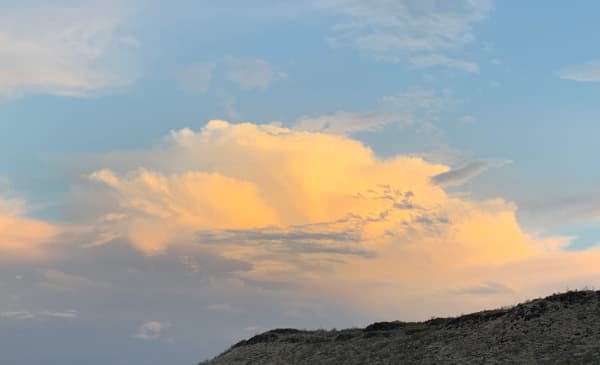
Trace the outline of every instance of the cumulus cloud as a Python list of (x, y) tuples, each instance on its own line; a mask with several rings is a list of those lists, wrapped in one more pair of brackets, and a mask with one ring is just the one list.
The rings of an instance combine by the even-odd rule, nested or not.
[(565, 68), (558, 73), (558, 76), (563, 79), (582, 82), (600, 82), (600, 61), (595, 61), (584, 64), (570, 66)]
[(227, 57), (226, 62), (229, 67), (229, 71), (227, 73), (227, 78), (239, 86), (242, 90), (267, 90), (274, 81), (287, 79), (287, 75), (284, 72), (278, 71), (267, 61), (260, 59), (244, 59), (232, 57)]
[[(474, 24), (484, 19), (493, 8), (492, 0), (476, 1), (465, 0), (449, 2), (440, 1), (380, 0), (322, 0), (317, 2), (323, 7), (344, 16), (346, 20), (335, 25), (333, 35), (328, 39), (333, 46), (350, 46), (372, 54), (381, 59), (396, 60), (400, 56), (412, 53), (443, 51), (467, 44), (475, 40), (472, 28)], [(459, 66), (463, 69), (474, 70), (474, 66), (449, 62), (449, 59), (440, 63), (436, 64), (447, 64), (453, 67)]]
[[(97, 166), (77, 188), (80, 205), (72, 208), (81, 216), (98, 219), (87, 223), (114, 238), (113, 242), (126, 242), (143, 254), (144, 260), (161, 261), (170, 257), (190, 278), (196, 275), (219, 275), (227, 288), (245, 288), (247, 296), (259, 289), (275, 293), (293, 293), (296, 301), (309, 302), (316, 298), (329, 304), (391, 315), (399, 310), (414, 318), (434, 314), (439, 315), (502, 304), (552, 290), (562, 290), (565, 285), (588, 284), (598, 276), (593, 269), (600, 260), (600, 251), (592, 249), (581, 253), (564, 252), (570, 237), (539, 237), (523, 230), (516, 217), (517, 205), (501, 198), (478, 200), (445, 191), (446, 186), (461, 183), (495, 162), (469, 164), (454, 170), (449, 166), (406, 154), (383, 159), (360, 142), (341, 135), (284, 128), (278, 125), (243, 123), (238, 125), (214, 119), (199, 130), (185, 129), (173, 132), (160, 143), (146, 150), (114, 152), (91, 161), (88, 166)], [(72, 275), (47, 271), (55, 281), (77, 287), (91, 287), (88, 282)], [(217, 299), (213, 303), (237, 303), (233, 297)], [(153, 279), (169, 286), (167, 279), (154, 274)]]
[[(208, 245), (225, 257), (253, 262), (252, 269), (240, 275), (257, 280), (305, 276), (321, 267), (340, 272), (363, 265), (376, 273), (397, 266), (389, 260), (411, 261), (402, 265), (403, 277), (412, 277), (425, 258), (429, 265), (439, 265), (439, 270), (463, 269), (475, 265), (498, 265), (558, 250), (565, 243), (563, 238), (541, 239), (522, 231), (515, 216), (516, 206), (501, 199), (479, 201), (450, 196), (439, 183), (460, 180), (482, 168), (483, 164), (444, 176), (451, 169), (447, 166), (429, 163), (417, 157), (401, 156), (383, 160), (359, 142), (337, 135), (297, 131), (271, 125), (239, 124), (233, 125), (223, 121), (212, 121), (198, 132), (186, 129), (173, 133), (168, 142), (143, 156), (137, 152), (131, 166), (144, 162), (144, 169), (127, 167), (130, 156), (121, 153), (114, 161), (118, 173), (106, 168), (90, 174), (90, 188), (104, 200), (114, 200), (116, 210), (109, 213), (120, 217), (111, 228), (146, 254), (161, 253), (169, 246)], [(438, 176), (438, 184), (432, 182), (431, 176)], [(349, 272), (358, 282), (364, 280)]]
[(34, 3), (28, 0), (4, 5), (0, 18), (0, 97), (12, 97), (31, 92), (59, 95), (88, 95), (99, 90), (123, 86), (132, 81), (135, 76), (128, 67), (129, 52), (138, 46), (138, 41), (123, 30), (122, 26), (128, 14), (122, 2), (110, 1), (104, 2), (86, 1), (74, 3), (61, 1), (57, 2), (45, 1)]
[(151, 341), (158, 340), (162, 336), (165, 329), (169, 327), (169, 323), (163, 323), (156, 321), (149, 321), (142, 324), (133, 335), (133, 338), (142, 340)]

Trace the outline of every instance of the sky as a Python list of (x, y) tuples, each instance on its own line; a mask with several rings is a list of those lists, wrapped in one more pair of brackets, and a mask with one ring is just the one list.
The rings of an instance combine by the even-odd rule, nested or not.
[(441, 0), (178, 1), (148, 0), (0, 0), (0, 333), (3, 362), (14, 364), (193, 364), (216, 355), (238, 341), (274, 327), (341, 328), (366, 325), (379, 320), (420, 320), (498, 307), (569, 289), (600, 286), (600, 167), (598, 163), (600, 52), (593, 45), (600, 4), (588, 0), (559, 5), (541, 1)]

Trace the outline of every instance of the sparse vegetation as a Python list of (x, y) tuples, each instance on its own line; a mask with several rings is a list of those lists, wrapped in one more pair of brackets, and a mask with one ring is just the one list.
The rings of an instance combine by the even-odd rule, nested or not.
[(268, 331), (236, 344), (214, 359), (200, 364), (207, 365), (240, 364), (282, 365), (305, 364), (522, 364), (600, 364), (600, 291), (583, 290), (551, 295), (547, 298), (533, 300), (519, 305), (469, 314), (454, 318), (433, 318), (424, 322), (376, 322), (363, 329), (304, 331), (292, 329), (279, 329)]

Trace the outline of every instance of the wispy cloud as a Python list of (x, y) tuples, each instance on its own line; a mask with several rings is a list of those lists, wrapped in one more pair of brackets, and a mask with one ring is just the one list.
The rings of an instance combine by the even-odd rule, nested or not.
[(230, 69), (227, 73), (227, 78), (238, 85), (242, 90), (266, 90), (271, 86), (274, 81), (283, 80), (287, 79), (287, 74), (281, 71), (276, 70), (270, 63), (262, 59), (247, 59), (231, 57), (226, 57), (226, 63)]
[(478, 160), (470, 162), (465, 165), (434, 176), (431, 179), (434, 184), (445, 186), (461, 185), (482, 173), (491, 167), (498, 167), (511, 162), (511, 161)]
[(414, 89), (405, 90), (394, 95), (383, 96), (382, 101), (384, 106), (398, 111), (402, 111), (412, 113), (416, 113), (433, 114), (454, 103), (454, 101), (450, 96), (445, 93), (436, 92), (435, 90), (423, 88), (412, 88)]
[(298, 130), (338, 134), (349, 134), (362, 131), (375, 131), (380, 129), (387, 124), (394, 123), (410, 123), (411, 119), (398, 113), (380, 111), (366, 112), (349, 112), (339, 111), (333, 114), (316, 117), (302, 117), (297, 120), (294, 128)]
[(0, 312), (0, 319), (22, 320), (45, 319), (51, 318), (68, 319), (70, 320), (79, 318), (78, 312), (74, 310), (62, 311), (48, 311), (48, 310), (36, 312), (27, 310), (21, 310), (19, 311), (8, 311)]
[(61, 231), (59, 227), (53, 225), (42, 221), (29, 218), (26, 215), (26, 204), (25, 200), (17, 197), (4, 198), (0, 195), (0, 261), (5, 260), (35, 260), (47, 257), (51, 252), (50, 246)]
[(84, 96), (104, 89), (119, 87), (127, 84), (135, 78), (135, 74), (126, 61), (131, 50), (137, 48), (139, 42), (131, 35), (123, 31), (123, 25), (130, 9), (125, 8), (123, 3), (112, 1), (103, 2), (87, 1), (75, 3), (52, 3), (48, 2), (36, 3), (27, 0), (3, 8), (0, 18), (0, 97), (12, 97), (28, 93), (45, 93), (59, 95)]
[(423, 55), (411, 57), (408, 61), (417, 68), (426, 68), (436, 66), (445, 66), (459, 70), (475, 74), (479, 73), (479, 65), (475, 62), (456, 59), (450, 58), (444, 55), (440, 54), (430, 54), (426, 55)]
[(203, 64), (191, 64), (179, 69), (176, 75), (176, 79), (181, 89), (187, 92), (198, 93), (205, 93), (209, 88), (215, 66), (213, 63), (207, 63)]
[(520, 216), (529, 223), (538, 227), (545, 228), (550, 223), (553, 225), (567, 225), (576, 222), (592, 222), (600, 220), (600, 191), (596, 190), (573, 193), (559, 193), (536, 199), (531, 198), (523, 200), (521, 204)]
[(600, 61), (595, 61), (584, 64), (576, 65), (567, 67), (560, 71), (559, 70), (558, 76), (563, 79), (582, 82), (600, 82)]
[(460, 289), (452, 292), (457, 294), (476, 295), (499, 295), (509, 293), (513, 291), (510, 288), (502, 284), (495, 282), (485, 282), (480, 284)]
[[(333, 46), (351, 46), (374, 55), (382, 60), (391, 59), (417, 53), (443, 51), (467, 44), (475, 40), (472, 25), (483, 20), (493, 8), (492, 0), (474, 1), (464, 0), (451, 2), (392, 0), (322, 0), (318, 2), (321, 6), (344, 16), (346, 20), (335, 25), (333, 35), (328, 39)], [(455, 68), (466, 69), (471, 72), (475, 69), (474, 65), (437, 57), (437, 59), (430, 57), (430, 61), (423, 59), (418, 62), (444, 64)]]
[(350, 135), (357, 132), (371, 132), (380, 130), (387, 125), (393, 124), (406, 126), (416, 124), (428, 124), (428, 119), (453, 103), (449, 96), (441, 94), (429, 89), (416, 88), (400, 92), (394, 95), (389, 95), (382, 98), (377, 110), (361, 112), (338, 111), (332, 114), (313, 117), (304, 116), (296, 120), (293, 128), (296, 130), (344, 135)]

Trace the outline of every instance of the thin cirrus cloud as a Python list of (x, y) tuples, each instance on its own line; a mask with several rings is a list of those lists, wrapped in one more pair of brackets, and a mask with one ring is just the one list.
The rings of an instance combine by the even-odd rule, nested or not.
[(582, 82), (600, 82), (600, 61), (595, 61), (584, 64), (570, 66), (565, 68), (558, 73), (558, 76), (563, 79)]
[(139, 46), (139, 42), (131, 35), (123, 30), (123, 25), (130, 12), (121, 2), (109, 1), (101, 3), (89, 0), (75, 3), (59, 2), (38, 2), (34, 4), (29, 1), (18, 2), (5, 6), (0, 16), (0, 96), (5, 98), (14, 97), (28, 93), (41, 93), (57, 95), (84, 96), (106, 89), (117, 88), (128, 84), (136, 77), (128, 61), (131, 51)]

